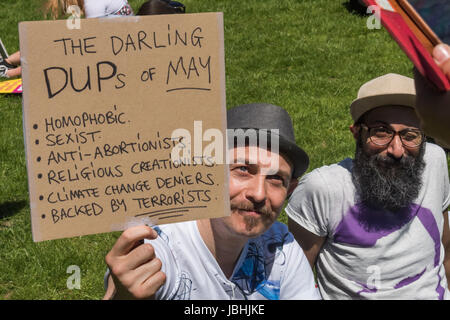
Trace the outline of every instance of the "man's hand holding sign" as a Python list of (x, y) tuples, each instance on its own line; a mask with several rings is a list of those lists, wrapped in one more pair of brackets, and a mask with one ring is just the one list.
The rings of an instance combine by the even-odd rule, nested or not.
[(143, 244), (143, 239), (156, 239), (158, 235), (156, 231), (146, 226), (139, 226), (126, 229), (106, 257), (106, 262), (110, 268), (112, 275), (109, 280), (108, 291), (104, 298), (110, 298), (117, 292), (115, 299), (146, 298), (152, 298), (160, 286), (164, 284), (166, 276), (161, 270), (162, 264), (161, 260), (155, 256), (155, 252), (153, 247), (150, 243)]

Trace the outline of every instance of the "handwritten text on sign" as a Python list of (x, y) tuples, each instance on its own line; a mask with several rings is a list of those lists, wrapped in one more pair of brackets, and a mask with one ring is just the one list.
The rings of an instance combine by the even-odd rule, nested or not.
[[(93, 65), (85, 67), (85, 73), (83, 79), (74, 79), (74, 67), (49, 67), (43, 70), (49, 99), (66, 90), (78, 93), (87, 90), (102, 91), (102, 83), (109, 80), (113, 80), (116, 89), (121, 89), (127, 85), (127, 74), (120, 71), (115, 63), (111, 61), (100, 61)], [(156, 31), (149, 40), (146, 31), (141, 30), (135, 35), (127, 34), (125, 38), (114, 35), (110, 36), (111, 51), (114, 56), (125, 55), (129, 52), (136, 52), (172, 48), (178, 49), (183, 47), (202, 48), (202, 27), (197, 27), (189, 32), (176, 29), (171, 32), (171, 25), (167, 24), (168, 31), (164, 41), (158, 43)], [(207, 85), (211, 84), (211, 55), (202, 56), (181, 56), (173, 60), (169, 59), (166, 68), (158, 71), (162, 72), (167, 86), (177, 83), (177, 77), (183, 77), (187, 80), (207, 78)], [(53, 40), (66, 57), (74, 56), (93, 55), (97, 54), (97, 37), (89, 37), (85, 38), (64, 38)], [(137, 75), (142, 82), (154, 81), (157, 76), (156, 67), (152, 66), (143, 70)], [(186, 89), (211, 90), (207, 87), (167, 88), (167, 92)]]
[(173, 136), (179, 127), (192, 131), (194, 123), (201, 121), (203, 128), (225, 131), (225, 87), (222, 14), (213, 13), (201, 14), (82, 20), (81, 30), (67, 30), (63, 21), (20, 23), (21, 50), (24, 67), (24, 121), (33, 233), (35, 241), (121, 230), (135, 223), (168, 223), (227, 215), (229, 206), (227, 192), (227, 167), (216, 163), (210, 158), (186, 148), (187, 155), (175, 162), (170, 155), (174, 147), (182, 149), (191, 146), (185, 136)]

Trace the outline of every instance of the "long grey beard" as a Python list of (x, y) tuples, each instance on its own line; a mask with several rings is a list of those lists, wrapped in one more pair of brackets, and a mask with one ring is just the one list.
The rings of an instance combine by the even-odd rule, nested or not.
[(398, 160), (389, 156), (371, 155), (367, 155), (364, 151), (360, 139), (357, 143), (355, 157), (353, 164), (352, 178), (358, 194), (362, 203), (369, 207), (379, 209), (384, 209), (395, 212), (408, 207), (418, 197), (422, 184), (422, 175), (425, 165), (423, 158), (425, 149), (425, 143), (420, 146), (419, 154), (415, 157), (411, 156), (405, 156)]

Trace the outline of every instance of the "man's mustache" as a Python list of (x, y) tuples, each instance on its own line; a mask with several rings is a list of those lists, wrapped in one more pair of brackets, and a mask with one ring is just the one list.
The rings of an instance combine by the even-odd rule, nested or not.
[(394, 174), (396, 172), (400, 170), (408, 172), (415, 170), (415, 166), (417, 161), (417, 159), (412, 156), (404, 156), (398, 159), (387, 155), (385, 156), (379, 155), (375, 155), (371, 161), (381, 170), (386, 173), (390, 173)]
[(245, 203), (241, 202), (239, 203), (231, 203), (230, 207), (231, 207), (232, 212), (233, 210), (252, 211), (257, 212), (261, 214), (262, 215), (270, 215), (272, 214), (272, 210), (266, 206), (258, 206), (251, 203)]

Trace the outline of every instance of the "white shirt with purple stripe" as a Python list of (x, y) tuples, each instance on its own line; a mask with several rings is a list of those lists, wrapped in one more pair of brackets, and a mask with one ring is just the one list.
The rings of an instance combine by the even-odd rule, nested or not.
[[(448, 169), (445, 153), (439, 146), (427, 143), (424, 158), (426, 164), (423, 176), (423, 184), (418, 197), (410, 207), (402, 213), (403, 219), (394, 224), (383, 221), (373, 221), (373, 217), (388, 217), (390, 213), (380, 214), (358, 203), (351, 175), (352, 159), (346, 159), (337, 164), (318, 168), (303, 177), (290, 199), (286, 211), (289, 217), (311, 232), (326, 239), (317, 259), (316, 268), (319, 287), (323, 299), (450, 299), (443, 261), (445, 251), (441, 241), (444, 224), (444, 213), (450, 204), (450, 193)], [(371, 229), (367, 227), (367, 218), (372, 218)]]

